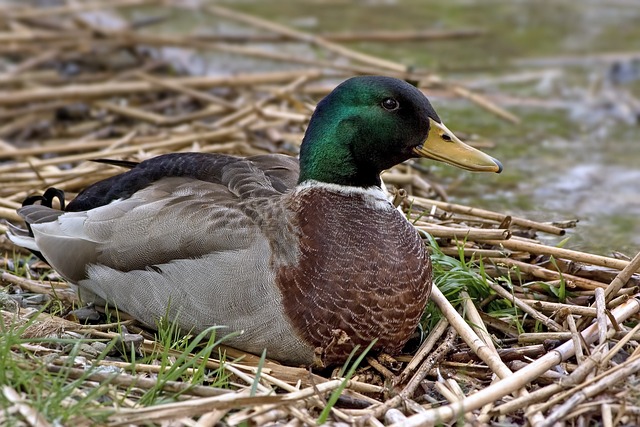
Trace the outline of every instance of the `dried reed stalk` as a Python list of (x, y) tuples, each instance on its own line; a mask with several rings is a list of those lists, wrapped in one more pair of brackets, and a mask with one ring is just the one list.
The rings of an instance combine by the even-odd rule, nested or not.
[(511, 250), (526, 252), (539, 255), (547, 255), (579, 262), (622, 270), (629, 265), (628, 261), (592, 254), (534, 243), (528, 242), (521, 239), (513, 238), (509, 240), (493, 241), (489, 240), (484, 242)]
[(573, 275), (563, 272), (554, 271), (546, 268), (512, 259), (503, 257), (494, 257), (489, 260), (496, 265), (505, 265), (516, 268), (521, 272), (529, 274), (537, 278), (549, 281), (556, 280), (565, 280), (568, 286), (594, 290), (598, 288), (606, 288), (608, 285), (604, 283)]
[(29, 8), (13, 11), (8, 8), (4, 11), (4, 19), (29, 19), (41, 17), (49, 17), (59, 15), (73, 14), (83, 12), (124, 7), (140, 6), (152, 4), (158, 4), (158, 0), (114, 0), (110, 1), (94, 1), (81, 4), (75, 4), (57, 7), (35, 8)]
[(469, 215), (470, 216), (488, 219), (500, 222), (500, 223), (508, 219), (512, 225), (516, 225), (521, 227), (533, 229), (539, 231), (557, 235), (565, 235), (564, 229), (550, 225), (512, 216), (477, 208), (435, 200), (416, 197), (413, 197), (415, 203), (421, 206), (434, 206), (447, 212)]
[(540, 427), (550, 427), (564, 417), (579, 404), (585, 401), (588, 397), (592, 397), (620, 382), (624, 382), (626, 379), (640, 371), (640, 357), (634, 357), (611, 369), (609, 373), (602, 375), (600, 380), (593, 384), (573, 393), (571, 397), (559, 407), (550, 413), (540, 425)]
[(432, 289), (431, 300), (435, 302), (449, 322), (458, 332), (460, 336), (469, 346), (478, 357), (483, 361), (501, 378), (506, 378), (513, 373), (502, 361), (477, 335), (458, 313), (438, 288), (434, 285)]
[[(446, 30), (421, 30), (409, 31), (405, 30), (389, 31), (383, 30), (333, 33), (321, 33), (319, 37), (330, 42), (346, 43), (357, 42), (376, 42), (389, 43), (415, 41), (430, 41), (465, 38), (470, 38), (479, 37), (485, 35), (486, 31), (479, 29), (470, 28), (468, 29)], [(276, 43), (297, 41), (306, 42), (306, 40), (289, 37), (285, 34), (207, 34), (194, 36), (201, 40), (211, 42), (246, 43)]]

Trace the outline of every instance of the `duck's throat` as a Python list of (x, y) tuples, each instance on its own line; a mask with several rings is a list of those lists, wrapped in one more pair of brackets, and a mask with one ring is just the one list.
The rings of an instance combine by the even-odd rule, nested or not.
[(309, 158), (301, 158), (300, 163), (300, 171), (299, 184), (312, 181), (338, 185), (339, 186), (365, 188), (381, 186), (380, 171), (369, 165), (357, 162), (350, 152), (342, 150), (337, 150), (336, 152), (326, 153), (309, 156)]

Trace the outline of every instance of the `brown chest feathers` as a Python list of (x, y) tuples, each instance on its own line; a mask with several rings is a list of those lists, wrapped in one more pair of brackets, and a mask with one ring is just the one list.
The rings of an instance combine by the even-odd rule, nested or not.
[(374, 351), (392, 354), (399, 352), (417, 326), (427, 302), (431, 287), (431, 266), (427, 251), (417, 233), (398, 211), (384, 201), (374, 199), (370, 194), (356, 193), (348, 194), (317, 188), (301, 194), (293, 206), (300, 231), (299, 242), (300, 248), (298, 265), (279, 268), (276, 281), (283, 293), (283, 302), (287, 314), (301, 338), (315, 348), (319, 363), (326, 366), (344, 361), (356, 344), (361, 346), (360, 352), (376, 338)]

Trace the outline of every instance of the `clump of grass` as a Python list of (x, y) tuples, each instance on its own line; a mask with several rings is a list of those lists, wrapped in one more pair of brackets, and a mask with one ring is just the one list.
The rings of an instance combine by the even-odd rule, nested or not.
[[(431, 251), (431, 257), (433, 269), (433, 282), (442, 292), (452, 304), (456, 307), (462, 303), (461, 292), (466, 291), (474, 301), (481, 301), (494, 294), (487, 282), (487, 277), (484, 270), (484, 266), (481, 259), (477, 261), (473, 258), (466, 261), (460, 245), (460, 253), (459, 258), (454, 258), (443, 253), (435, 239), (431, 236), (427, 236)], [(433, 328), (443, 315), (434, 303), (430, 301), (425, 311), (425, 325), (427, 329)], [(514, 309), (510, 302), (501, 298), (490, 301), (483, 310), (488, 313)]]
[[(89, 383), (88, 377), (98, 369), (97, 365), (87, 367), (82, 376), (73, 379), (64, 372), (74, 367), (79, 356), (81, 345), (89, 343), (93, 340), (70, 338), (24, 338), (26, 330), (34, 324), (38, 316), (33, 316), (24, 323), (18, 323), (17, 316), (8, 324), (0, 323), (0, 383), (10, 387), (17, 392), (27, 396), (28, 404), (45, 419), (54, 420), (60, 425), (65, 425), (73, 419), (80, 419), (102, 422), (113, 410), (99, 402), (111, 400), (109, 396), (110, 390), (107, 384)], [(0, 393), (0, 404), (3, 408), (5, 420), (11, 426), (12, 415), (9, 410), (12, 404), (3, 393)], [(103, 360), (116, 343), (113, 339), (96, 359)], [(59, 358), (53, 350), (66, 349), (67, 358)], [(52, 364), (60, 365), (60, 373), (52, 372), (48, 367)], [(53, 353), (41, 355), (51, 348)]]
[[(141, 406), (150, 406), (179, 399), (181, 395), (189, 391), (191, 387), (185, 387), (178, 391), (165, 392), (165, 386), (170, 382), (180, 382), (195, 386), (205, 385), (218, 388), (227, 387), (230, 374), (223, 369), (225, 359), (222, 354), (218, 368), (211, 368), (208, 363), (214, 350), (226, 337), (219, 338), (215, 327), (209, 328), (195, 336), (182, 334), (175, 322), (159, 321), (155, 351), (140, 357), (133, 348), (124, 356), (131, 365), (127, 368), (134, 375), (140, 375), (136, 369), (137, 364), (157, 365), (161, 367), (155, 375), (154, 385), (145, 389), (134, 385), (124, 388), (111, 385), (110, 378), (115, 378), (122, 373), (123, 369), (100, 366), (113, 360), (121, 343), (120, 333), (109, 339), (56, 336), (32, 337), (28, 330), (36, 329), (50, 304), (46, 304), (38, 311), (31, 312), (28, 316), (21, 316), (18, 308), (13, 314), (3, 309), (0, 325), (0, 383), (24, 397), (31, 410), (45, 420), (53, 421), (60, 425), (69, 425), (77, 423), (93, 425), (103, 423), (118, 408), (134, 402)], [(19, 425), (20, 417), (8, 396), (0, 390), (0, 425)], [(104, 341), (101, 352), (89, 360), (83, 356), (83, 346)], [(90, 377), (94, 374), (106, 371), (112, 372), (111, 376), (99, 383)], [(116, 310), (112, 310), (110, 318), (120, 319)], [(118, 354), (114, 361), (122, 360)]]
[[(140, 405), (147, 406), (164, 402), (168, 399), (175, 400), (189, 389), (185, 389), (180, 392), (167, 395), (163, 391), (164, 386), (171, 381), (179, 381), (191, 384), (192, 386), (206, 384), (215, 387), (227, 387), (229, 375), (222, 367), (212, 370), (207, 369), (207, 362), (210, 358), (215, 348), (231, 335), (227, 335), (220, 339), (216, 339), (216, 332), (220, 327), (214, 326), (206, 329), (194, 337), (190, 334), (183, 334), (174, 319), (171, 323), (164, 317), (158, 322), (158, 330), (156, 338), (157, 346), (157, 351), (145, 358), (144, 362), (155, 361), (159, 362), (160, 368), (155, 386), (145, 392), (139, 401)], [(135, 355), (132, 351), (133, 363), (135, 363)]]

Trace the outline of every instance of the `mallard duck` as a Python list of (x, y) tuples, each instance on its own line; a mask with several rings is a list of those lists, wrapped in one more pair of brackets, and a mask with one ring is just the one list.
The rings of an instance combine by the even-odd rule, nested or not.
[(465, 144), (446, 128), (423, 93), (410, 84), (394, 78), (369, 76), (352, 78), (339, 85), (317, 105), (302, 142), (299, 159), (281, 155), (263, 155), (241, 158), (221, 154), (181, 153), (161, 155), (138, 164), (121, 162), (132, 169), (89, 186), (62, 210), (51, 208), (51, 197), (62, 197), (57, 191), (30, 199), (18, 212), (27, 224), (27, 229), (12, 228), (8, 237), (16, 244), (39, 254), (68, 281), (77, 285), (83, 301), (114, 306), (153, 328), (161, 317), (167, 316), (186, 331), (201, 331), (215, 324), (226, 327), (219, 333), (240, 332), (226, 342), (231, 346), (258, 355), (266, 348), (267, 357), (289, 364), (326, 366), (343, 362), (356, 345), (365, 346), (376, 340), (373, 351), (397, 354), (417, 327), (431, 291), (431, 264), (424, 242), (403, 215), (388, 200), (381, 187), (380, 172), (413, 157), (428, 157), (472, 171), (500, 172), (503, 166), (495, 159)]

